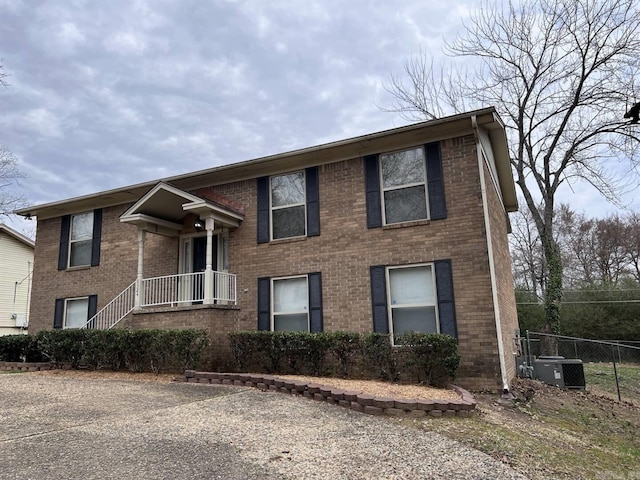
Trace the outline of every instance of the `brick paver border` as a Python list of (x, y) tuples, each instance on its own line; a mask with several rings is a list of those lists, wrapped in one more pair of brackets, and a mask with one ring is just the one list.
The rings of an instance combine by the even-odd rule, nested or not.
[(465, 417), (471, 416), (475, 410), (477, 404), (470, 392), (452, 384), (451, 388), (461, 396), (460, 400), (440, 400), (381, 398), (357, 391), (348, 391), (316, 383), (281, 378), (273, 375), (238, 373), (201, 372), (192, 370), (186, 370), (184, 376), (176, 377), (175, 381), (204, 384), (217, 384), (254, 387), (264, 391), (273, 391), (300, 396), (337, 405), (357, 411), (373, 415), (382, 415), (413, 418), (450, 416)]

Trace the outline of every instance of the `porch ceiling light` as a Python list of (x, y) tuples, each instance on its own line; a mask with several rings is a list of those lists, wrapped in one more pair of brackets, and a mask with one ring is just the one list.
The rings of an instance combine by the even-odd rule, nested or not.
[(194, 227), (198, 233), (199, 232), (202, 231), (204, 227), (204, 223), (202, 220), (198, 219), (194, 222)]

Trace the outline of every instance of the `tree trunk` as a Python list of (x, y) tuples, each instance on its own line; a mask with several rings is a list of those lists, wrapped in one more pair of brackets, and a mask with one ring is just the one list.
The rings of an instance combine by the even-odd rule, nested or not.
[[(563, 268), (559, 245), (549, 234), (543, 237), (543, 245), (548, 272), (548, 276), (544, 307), (545, 311), (545, 322), (544, 333), (555, 335), (560, 335), (560, 308), (562, 296), (562, 290)], [(553, 337), (543, 337), (541, 344), (541, 355), (558, 355), (558, 345), (557, 338)]]

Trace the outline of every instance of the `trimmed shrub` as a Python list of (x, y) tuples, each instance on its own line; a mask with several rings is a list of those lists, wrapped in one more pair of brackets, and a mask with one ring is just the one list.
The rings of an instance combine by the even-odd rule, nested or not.
[(36, 335), (38, 348), (46, 359), (59, 367), (67, 365), (75, 369), (79, 368), (82, 359), (85, 353), (85, 342), (87, 330), (81, 329), (69, 329), (67, 330), (49, 330), (40, 332)]
[[(32, 341), (31, 348), (21, 350), (27, 352), (26, 358), (42, 358), (54, 363), (57, 367), (68, 366), (78, 368), (82, 365), (97, 369), (109, 367), (117, 371), (124, 366), (133, 372), (152, 371), (156, 373), (169, 369), (183, 371), (188, 368), (195, 368), (209, 342), (206, 331), (193, 329), (177, 330), (131, 330), (117, 329), (109, 330), (69, 329), (41, 331)], [(0, 355), (2, 352), (2, 340), (0, 340)], [(11, 359), (17, 355), (12, 352)]]
[(185, 329), (183, 330), (172, 330), (164, 332), (170, 332), (172, 339), (171, 343), (172, 355), (172, 360), (181, 372), (187, 369), (194, 369), (200, 361), (205, 350), (209, 344), (209, 339), (206, 330), (196, 329)]
[(447, 335), (408, 332), (398, 340), (405, 352), (405, 364), (408, 370), (413, 371), (418, 382), (422, 382), (439, 387), (444, 387), (454, 379), (461, 358), (458, 352), (458, 346), (455, 338)]
[(0, 336), (0, 361), (15, 362), (19, 362), (23, 361), (30, 362), (40, 362), (45, 360), (42, 356), (38, 347), (35, 336), (27, 335), (17, 334), (13, 335)]
[(337, 358), (339, 365), (339, 374), (344, 378), (348, 377), (352, 366), (354, 357), (362, 353), (362, 340), (360, 334), (353, 332), (338, 331), (336, 332), (328, 333), (328, 343), (330, 344), (329, 351)]
[(398, 381), (400, 375), (399, 368), (399, 361), (400, 353), (397, 347), (392, 347), (389, 335), (377, 333), (365, 333), (362, 340), (364, 359), (376, 372), (376, 377), (393, 382)]

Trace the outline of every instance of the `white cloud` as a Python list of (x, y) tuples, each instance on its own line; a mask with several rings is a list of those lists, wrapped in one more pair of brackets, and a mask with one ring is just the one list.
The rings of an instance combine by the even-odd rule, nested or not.
[(107, 51), (122, 55), (131, 56), (141, 56), (147, 51), (147, 45), (146, 41), (142, 35), (130, 32), (118, 32), (105, 39), (104, 46)]

